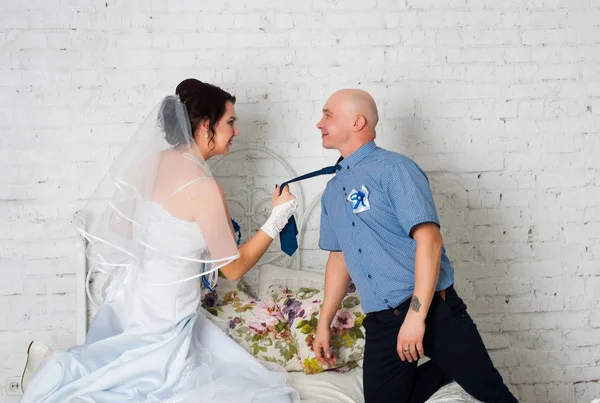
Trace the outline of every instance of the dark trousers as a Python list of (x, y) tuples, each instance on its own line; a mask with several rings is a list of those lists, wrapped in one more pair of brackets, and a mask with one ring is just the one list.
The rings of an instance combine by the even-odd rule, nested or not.
[(424, 402), (442, 386), (454, 380), (466, 391), (475, 398), (485, 403), (500, 402), (517, 402), (504, 383), (499, 372), (495, 369), (474, 323), (466, 311), (466, 307), (452, 286), (445, 291), (445, 299), (437, 292), (434, 297), (426, 318), (426, 329), (423, 343), (425, 355), (430, 358), (428, 362), (418, 367), (416, 362), (401, 361), (397, 352), (397, 339), (400, 328), (409, 309), (410, 299), (396, 308), (367, 314), (363, 322), (366, 333), (365, 355), (363, 365), (365, 403), (377, 403)]

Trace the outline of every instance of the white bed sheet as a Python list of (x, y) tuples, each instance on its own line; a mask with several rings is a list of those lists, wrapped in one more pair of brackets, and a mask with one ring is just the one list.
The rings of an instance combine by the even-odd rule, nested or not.
[[(346, 373), (341, 374), (329, 371), (314, 375), (309, 375), (299, 372), (292, 372), (288, 373), (288, 378), (290, 385), (298, 391), (301, 397), (303, 403), (364, 403), (362, 387), (362, 368), (358, 367)], [(427, 402), (432, 403), (477, 403), (478, 401), (465, 392), (458, 384), (452, 382), (436, 392)]]

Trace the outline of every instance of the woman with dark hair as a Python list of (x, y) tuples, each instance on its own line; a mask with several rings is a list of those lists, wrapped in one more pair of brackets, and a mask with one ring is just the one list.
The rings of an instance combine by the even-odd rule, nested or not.
[(229, 279), (238, 279), (250, 270), (265, 252), (297, 207), (297, 200), (288, 190), (276, 188), (272, 200), (272, 213), (259, 232), (238, 249), (222, 189), (214, 179), (206, 162), (212, 156), (226, 154), (238, 133), (234, 106), (236, 98), (215, 86), (191, 78), (177, 85), (176, 96), (166, 96), (145, 122), (107, 174), (86, 206), (93, 220), (87, 229), (77, 229), (87, 239), (87, 255), (90, 268), (110, 274), (103, 292), (103, 301), (91, 325), (84, 344), (65, 351), (52, 351), (39, 342), (30, 343), (22, 384), (25, 392), (20, 402), (98, 402), (292, 402), (298, 399), (297, 393), (287, 384), (285, 375), (279, 369), (260, 362), (229, 338), (199, 307), (201, 294), (200, 277), (209, 288), (219, 270)]

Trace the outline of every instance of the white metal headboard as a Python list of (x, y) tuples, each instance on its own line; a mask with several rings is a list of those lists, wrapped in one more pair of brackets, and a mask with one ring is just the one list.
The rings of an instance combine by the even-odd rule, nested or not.
[[(263, 148), (246, 147), (231, 152), (228, 156), (218, 157), (211, 166), (212, 173), (222, 186), (227, 197), (230, 213), (242, 228), (243, 240), (247, 239), (258, 230), (264, 221), (263, 216), (269, 213), (272, 193), (273, 177), (281, 178), (280, 182), (298, 176), (286, 161), (270, 150)], [(307, 224), (313, 210), (320, 203), (321, 191), (304, 207), (302, 187), (299, 183), (294, 183), (289, 186), (299, 202), (299, 207), (295, 215), (298, 225), (298, 239), (299, 249), (291, 258), (280, 251), (278, 241), (274, 242), (268, 253), (257, 265), (274, 264), (301, 270), (303, 237)], [(87, 240), (78, 235), (76, 242), (76, 287), (77, 343), (82, 344), (85, 340), (88, 328), (88, 313), (89, 303), (88, 292), (91, 281), (88, 262), (86, 256)], [(74, 216), (75, 226), (86, 231), (91, 219), (90, 213), (80, 209)], [(268, 175), (263, 175), (254, 168), (259, 167), (261, 162), (267, 162), (266, 171)], [(273, 163), (277, 164), (280, 168), (274, 169)], [(229, 189), (227, 185), (233, 185), (234, 189)], [(274, 171), (283, 175), (273, 175)], [(265, 189), (267, 183), (269, 188)]]

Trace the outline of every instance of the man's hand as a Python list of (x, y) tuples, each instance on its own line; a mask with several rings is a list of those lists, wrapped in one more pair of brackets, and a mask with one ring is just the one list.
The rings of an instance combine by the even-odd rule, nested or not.
[(331, 366), (335, 364), (336, 358), (331, 352), (330, 346), (331, 336), (331, 332), (329, 326), (323, 325), (317, 327), (317, 331), (313, 345), (313, 351), (315, 352), (317, 360), (323, 364), (327, 366)]
[(402, 361), (408, 360), (408, 362), (418, 361), (419, 358), (424, 356), (423, 341), (425, 330), (425, 323), (423, 319), (409, 310), (398, 334), (397, 349), (399, 356)]

